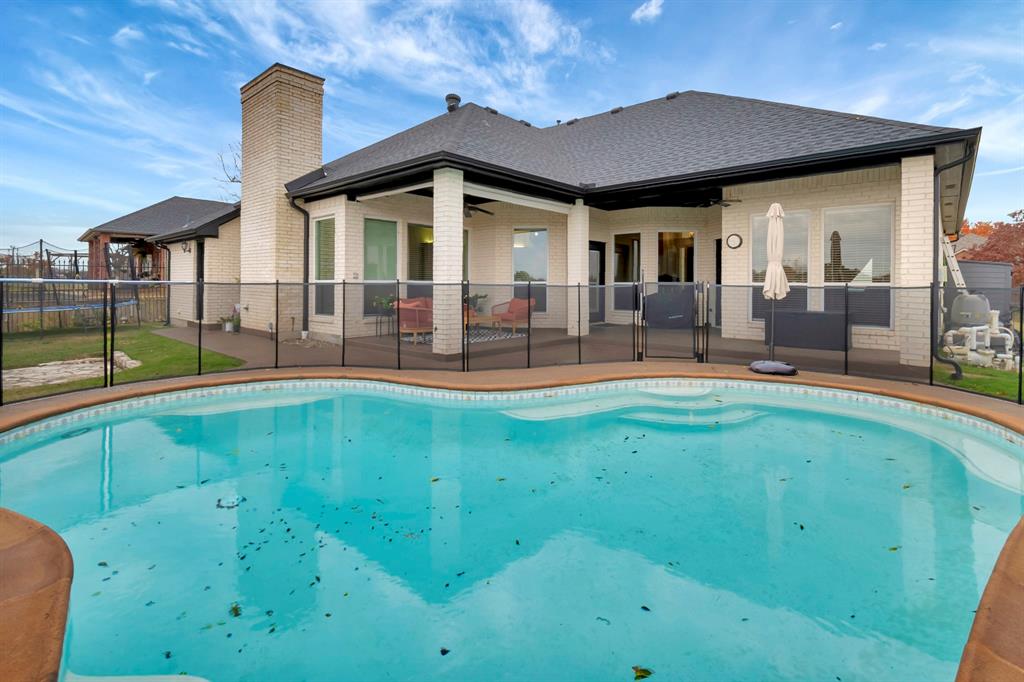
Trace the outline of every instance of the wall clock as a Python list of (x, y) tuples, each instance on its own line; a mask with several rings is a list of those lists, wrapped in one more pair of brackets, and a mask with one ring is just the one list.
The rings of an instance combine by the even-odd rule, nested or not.
[(742, 245), (743, 241), (742, 237), (738, 233), (734, 233), (729, 235), (726, 239), (726, 244), (730, 249), (734, 249), (738, 248)]

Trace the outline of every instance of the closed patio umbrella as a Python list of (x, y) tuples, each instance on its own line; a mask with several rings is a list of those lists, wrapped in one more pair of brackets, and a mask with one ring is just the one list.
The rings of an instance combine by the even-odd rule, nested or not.
[(775, 301), (786, 297), (790, 289), (787, 277), (782, 265), (784, 246), (784, 212), (780, 203), (772, 203), (767, 214), (768, 221), (766, 250), (767, 260), (767, 266), (763, 288), (763, 296), (772, 301), (771, 310), (771, 332), (769, 342), (769, 358), (774, 361)]

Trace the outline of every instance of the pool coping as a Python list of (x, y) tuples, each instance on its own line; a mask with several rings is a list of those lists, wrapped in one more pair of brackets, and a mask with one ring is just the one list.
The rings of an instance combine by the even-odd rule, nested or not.
[(347, 379), (388, 382), (424, 388), (467, 391), (498, 392), (553, 388), (582, 384), (640, 379), (683, 378), (782, 383), (874, 394), (937, 407), (983, 419), (1024, 435), (1024, 408), (1010, 402), (941, 387), (879, 379), (831, 375), (809, 372), (790, 377), (758, 375), (733, 365), (698, 365), (667, 362), (613, 363), (599, 365), (573, 365), (517, 370), (492, 370), (469, 373), (434, 370), (397, 370), (327, 367), (244, 370), (135, 383), (34, 399), (0, 407), (0, 433), (36, 421), (64, 413), (117, 401), (167, 392), (257, 382), (311, 379)]
[(58, 679), (61, 664), (73, 572), (73, 559), (65, 542), (55, 531), (36, 521), (8, 509), (0, 508), (0, 614), (0, 644), (6, 653), (0, 657), (0, 678), (12, 682), (40, 682)]
[[(249, 383), (311, 379), (341, 379), (388, 382), (430, 389), (495, 392), (545, 389), (604, 382), (672, 378), (770, 382), (873, 394), (960, 412), (1024, 434), (1024, 409), (1016, 404), (939, 387), (886, 380), (810, 373), (787, 377), (757, 375), (732, 365), (681, 365), (670, 361), (583, 366), (575, 365), (519, 370), (499, 370), (465, 373), (425, 370), (388, 370), (357, 368), (289, 368), (239, 371), (153, 381), (90, 390), (22, 402), (0, 408), (0, 433), (59, 414), (118, 401), (175, 391)], [(1023, 516), (1001, 551), (978, 608), (956, 677), (957, 682), (1024, 682), (1024, 655), (1016, 644), (1024, 640), (1024, 619), (1015, 616), (1024, 611), (1024, 520)], [(0, 508), (0, 574), (10, 570), (3, 542), (12, 524), (32, 523), (39, 527), (38, 532), (56, 538), (66, 556), (55, 550), (53, 540), (17, 561), (29, 563), (33, 569), (59, 578), (14, 597), (44, 606), (47, 618), (28, 647), (38, 658), (13, 656), (22, 666), (5, 679), (23, 679), (13, 673), (24, 674), (24, 679), (57, 679), (73, 569), (70, 552), (56, 533), (32, 520)], [(49, 677), (34, 676), (36, 659), (48, 675), (55, 659), (56, 666)], [(12, 599), (0, 591), (0, 609), (6, 612)], [(0, 641), (11, 642), (14, 635), (0, 628)]]

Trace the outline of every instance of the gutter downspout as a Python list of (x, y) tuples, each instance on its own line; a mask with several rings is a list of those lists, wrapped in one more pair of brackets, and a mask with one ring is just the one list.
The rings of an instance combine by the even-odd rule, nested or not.
[(289, 202), (292, 207), (303, 215), (303, 289), (302, 298), (303, 302), (302, 319), (302, 331), (307, 335), (309, 330), (309, 256), (310, 222), (310, 215), (308, 211), (297, 205), (295, 197), (289, 196)]
[(933, 189), (933, 199), (934, 203), (933, 214), (933, 308), (935, 312), (936, 319), (932, 320), (932, 333), (936, 335), (932, 343), (932, 356), (933, 360), (953, 366), (953, 379), (962, 379), (963, 375), (961, 366), (954, 360), (943, 357), (939, 352), (940, 339), (942, 330), (939, 326), (939, 318), (941, 320), (939, 271), (940, 245), (942, 237), (941, 216), (941, 184), (940, 179), (941, 173), (949, 169), (966, 164), (974, 155), (975, 151), (974, 147), (970, 142), (966, 142), (966, 152), (961, 158), (936, 167), (934, 172)]
[[(159, 242), (155, 245), (166, 253), (166, 259), (165, 280), (170, 281), (172, 280), (171, 273), (171, 257), (170, 248), (164, 244)], [(170, 290), (168, 287), (166, 305), (166, 321), (164, 326), (170, 326), (171, 322), (171, 317), (170, 312), (171, 308), (170, 297)]]

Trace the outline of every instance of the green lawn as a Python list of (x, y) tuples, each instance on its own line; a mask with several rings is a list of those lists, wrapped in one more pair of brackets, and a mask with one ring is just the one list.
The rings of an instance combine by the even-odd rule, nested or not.
[[(115, 333), (116, 350), (125, 352), (129, 357), (143, 363), (139, 367), (116, 371), (115, 384), (167, 377), (194, 375), (197, 370), (197, 350), (194, 345), (167, 338), (154, 333), (161, 326), (119, 326)], [(3, 335), (3, 369), (9, 369), (33, 366), (45, 362), (103, 356), (103, 337), (99, 329), (89, 331), (67, 330), (47, 331), (42, 337), (36, 332)], [(102, 386), (103, 381), (101, 377), (43, 386), (4, 390), (4, 402), (64, 392), (77, 389)], [(203, 373), (214, 372), (238, 367), (244, 364), (243, 360), (204, 349), (202, 356)]]
[(985, 395), (1014, 400), (1017, 398), (1018, 373), (989, 368), (966, 365), (962, 365), (963, 379), (955, 380), (951, 378), (952, 370), (951, 366), (936, 362), (933, 371), (934, 383), (951, 386)]

